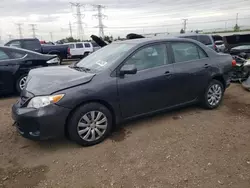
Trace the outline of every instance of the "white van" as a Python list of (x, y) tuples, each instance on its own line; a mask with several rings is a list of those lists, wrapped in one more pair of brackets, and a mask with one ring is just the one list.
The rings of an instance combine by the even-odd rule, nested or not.
[(89, 42), (75, 42), (73, 43), (66, 43), (69, 47), (70, 51), (70, 55), (69, 58), (81, 58), (85, 57), (91, 53), (93, 52), (93, 47), (91, 43)]

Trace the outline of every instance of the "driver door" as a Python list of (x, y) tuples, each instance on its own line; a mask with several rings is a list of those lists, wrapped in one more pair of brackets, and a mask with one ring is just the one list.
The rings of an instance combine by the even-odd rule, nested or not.
[(118, 77), (117, 81), (120, 105), (121, 110), (123, 118), (127, 118), (163, 109), (169, 105), (171, 100), (175, 93), (171, 91), (172, 79), (171, 75), (173, 68), (168, 57), (167, 46), (163, 43), (158, 44), (152, 44), (141, 48), (132, 54), (127, 60), (124, 65), (134, 64), (137, 68), (137, 73), (132, 75), (126, 75)]

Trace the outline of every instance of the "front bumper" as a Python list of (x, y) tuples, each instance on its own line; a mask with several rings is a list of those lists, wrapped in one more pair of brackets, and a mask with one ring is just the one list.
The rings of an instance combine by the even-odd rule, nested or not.
[(43, 140), (55, 138), (62, 137), (65, 135), (65, 128), (66, 120), (71, 110), (54, 104), (52, 104), (47, 106), (39, 109), (20, 107), (20, 103), (18, 102), (12, 106), (12, 117), (15, 122), (16, 127), (18, 131), (23, 137), (34, 140)]

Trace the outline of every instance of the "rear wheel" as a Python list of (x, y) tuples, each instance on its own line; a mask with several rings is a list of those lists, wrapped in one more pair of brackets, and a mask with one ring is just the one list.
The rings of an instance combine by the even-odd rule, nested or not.
[(26, 82), (27, 78), (27, 74), (23, 74), (25, 75), (20, 76), (17, 81), (16, 84), (16, 90), (18, 93), (22, 93), (20, 92), (24, 89)]
[(89, 146), (97, 144), (103, 141), (109, 134), (111, 130), (112, 126), (112, 116), (109, 110), (104, 106), (98, 103), (88, 103), (76, 109), (69, 121), (68, 124), (68, 130), (69, 136), (72, 140), (81, 145), (85, 146)]
[(202, 102), (204, 107), (208, 109), (214, 109), (218, 107), (222, 101), (224, 94), (224, 89), (223, 85), (220, 81), (216, 80), (212, 80), (209, 84), (203, 96)]

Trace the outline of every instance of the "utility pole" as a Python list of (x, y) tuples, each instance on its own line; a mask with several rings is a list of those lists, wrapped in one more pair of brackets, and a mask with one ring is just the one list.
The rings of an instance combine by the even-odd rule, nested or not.
[(237, 13), (236, 16), (236, 25), (238, 25), (238, 17), (239, 13)]
[(17, 25), (17, 27), (19, 34), (19, 38), (22, 39), (23, 38), (22, 29), (23, 31), (22, 26), (24, 24), (19, 23), (15, 24)]
[(51, 43), (52, 41), (53, 43), (53, 32), (50, 32)]
[(30, 24), (32, 32), (33, 39), (34, 38), (36, 38), (36, 32), (37, 28), (36, 30), (36, 24)]
[(83, 36), (84, 32), (82, 25), (83, 24), (82, 19), (84, 16), (85, 15), (81, 13), (81, 7), (84, 7), (85, 5), (80, 3), (76, 3), (70, 2), (70, 3), (72, 7), (76, 7), (76, 11), (77, 25), (77, 35), (78, 39), (83, 40)]
[(69, 27), (70, 35), (71, 39), (73, 37), (72, 32), (72, 26), (70, 21), (69, 23)]
[(8, 34), (8, 39), (11, 40), (12, 39), (12, 35), (10, 34)]
[(187, 26), (186, 28), (188, 19), (181, 19), (184, 21), (183, 24), (183, 29), (186, 34), (186, 30)]
[(99, 23), (97, 27), (99, 28), (99, 36), (102, 38), (104, 38), (104, 28), (105, 26), (103, 24), (103, 19), (107, 18), (107, 16), (102, 13), (102, 9), (106, 7), (103, 6), (101, 5), (93, 5), (93, 7), (97, 9), (97, 13), (98, 14), (92, 15), (98, 19), (98, 23)]

